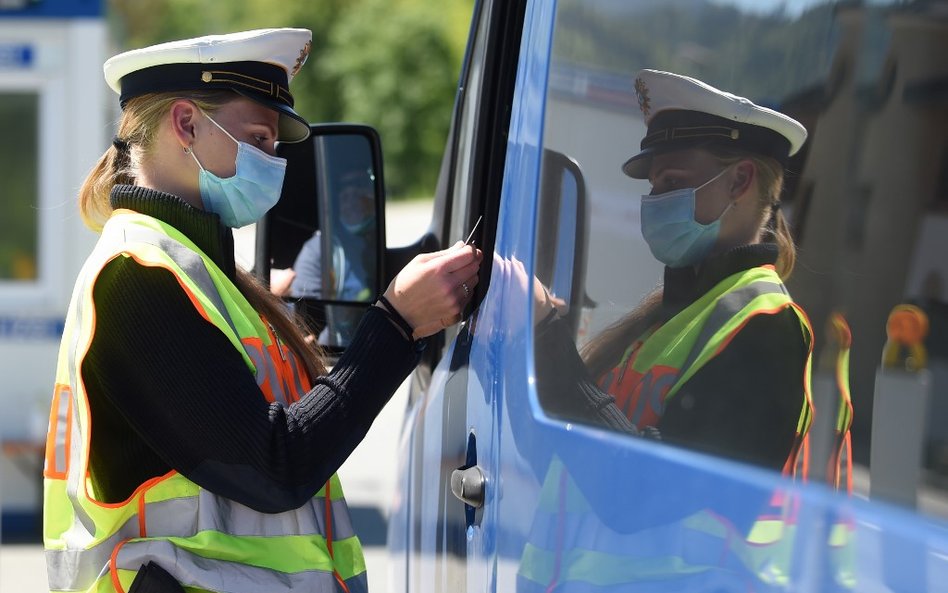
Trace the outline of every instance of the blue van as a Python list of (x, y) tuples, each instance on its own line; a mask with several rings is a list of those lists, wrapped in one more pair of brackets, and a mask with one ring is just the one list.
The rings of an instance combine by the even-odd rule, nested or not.
[[(948, 294), (948, 141), (948, 1), (554, 0), (477, 0), (429, 230), (415, 245), (385, 251), (382, 156), (379, 139), (369, 127), (341, 125), (314, 126), (313, 142), (284, 151), (291, 158), (284, 198), (258, 232), (258, 274), (290, 265), (300, 241), (319, 236), (327, 275), (344, 252), (370, 271), (372, 295), (413, 255), (447, 246), (470, 235), (486, 254), (481, 279), (462, 323), (432, 338), (412, 382), (399, 453), (399, 488), (387, 530), (397, 592), (519, 591), (948, 591)], [(634, 308), (662, 279), (663, 267), (652, 257), (639, 229), (639, 202), (650, 186), (622, 175), (620, 165), (637, 150), (645, 130), (634, 89), (635, 72), (644, 67), (690, 75), (793, 116), (807, 127), (810, 139), (788, 165), (783, 202), (800, 254), (788, 287), (814, 326), (813, 398), (837, 402), (839, 373), (848, 374), (853, 404), (851, 493), (715, 455), (610, 431), (550, 410), (537, 390), (563, 377), (543, 375), (532, 308), (533, 275), (563, 302), (577, 349)], [(353, 168), (368, 172), (374, 186), (377, 225), (359, 240), (343, 237), (337, 189)], [(295, 301), (317, 320), (317, 332), (330, 350), (344, 348), (352, 314), (366, 303), (339, 293)], [(921, 313), (920, 340), (908, 355), (879, 368), (895, 344), (885, 330), (893, 307), (909, 304)], [(840, 317), (848, 322), (853, 341), (848, 370), (826, 326)], [(811, 431), (831, 430), (834, 406), (818, 406)], [(751, 533), (770, 512), (774, 529), (763, 539)], [(753, 417), (737, 418), (738, 430), (757, 431)]]

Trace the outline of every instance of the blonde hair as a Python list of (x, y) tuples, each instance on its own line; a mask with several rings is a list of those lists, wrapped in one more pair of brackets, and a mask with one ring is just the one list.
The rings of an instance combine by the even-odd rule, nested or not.
[[(760, 231), (765, 239), (776, 244), (778, 249), (776, 270), (781, 279), (787, 280), (795, 265), (796, 249), (788, 224), (779, 207), (780, 198), (783, 190), (784, 174), (783, 169), (775, 159), (719, 147), (703, 147), (716, 157), (722, 166), (728, 166), (741, 160), (751, 160), (755, 164), (757, 172), (758, 210)], [(632, 311), (588, 342), (581, 350), (581, 355), (591, 375), (597, 378), (614, 367), (634, 341), (653, 326), (666, 322), (672, 312), (662, 306), (663, 286), (658, 286), (641, 301)]]
[(776, 270), (781, 279), (786, 280), (791, 274), (795, 265), (796, 247), (788, 224), (779, 206), (784, 185), (784, 169), (775, 159), (750, 153), (746, 153), (725, 148), (710, 147), (706, 149), (725, 167), (742, 160), (750, 160), (756, 165), (757, 177), (759, 226), (765, 240), (776, 244), (778, 249), (778, 258), (776, 264)]
[(84, 223), (93, 230), (100, 231), (105, 222), (111, 214), (110, 195), (112, 188), (118, 184), (134, 185), (137, 173), (143, 161), (153, 153), (160, 124), (167, 115), (174, 101), (185, 98), (192, 101), (206, 113), (213, 113), (222, 106), (239, 96), (229, 91), (191, 92), (185, 97), (180, 93), (156, 93), (139, 96), (128, 101), (119, 120), (117, 137), (127, 144), (127, 148), (120, 150), (111, 145), (93, 167), (79, 191), (79, 209)]
[[(206, 113), (212, 113), (239, 96), (231, 91), (189, 92), (186, 97), (179, 93), (159, 93), (144, 95), (132, 99), (126, 104), (118, 125), (118, 138), (127, 145), (122, 151), (111, 145), (90, 171), (79, 192), (79, 209), (84, 223), (93, 230), (100, 231), (112, 212), (110, 197), (113, 187), (118, 184), (135, 185), (136, 175), (144, 161), (154, 152), (159, 126), (168, 113), (174, 101), (185, 98), (192, 101)], [(237, 267), (235, 283), (241, 293), (256, 311), (272, 325), (280, 337), (302, 360), (311, 381), (327, 373), (323, 353), (315, 340), (307, 341), (305, 323), (290, 311), (280, 298), (274, 295), (250, 274)]]

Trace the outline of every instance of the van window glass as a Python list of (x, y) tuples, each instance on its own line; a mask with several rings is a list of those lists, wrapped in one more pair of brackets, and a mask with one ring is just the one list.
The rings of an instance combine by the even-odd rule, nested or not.
[[(546, 320), (535, 329), (537, 394), (547, 416), (616, 431), (577, 401), (595, 389), (610, 395), (630, 426), (651, 431), (664, 445), (694, 449), (789, 474), (797, 426), (809, 425), (810, 479), (824, 480), (829, 465), (845, 468), (838, 478), (843, 491), (850, 480), (855, 494), (905, 505), (923, 512), (948, 518), (948, 342), (948, 110), (948, 72), (941, 57), (948, 52), (948, 22), (925, 3), (627, 2), (559, 1), (545, 104), (544, 153), (537, 227), (536, 277), (565, 306), (558, 321)], [(649, 181), (625, 176), (621, 165), (639, 150), (646, 128), (635, 78), (644, 67), (693, 77), (794, 118), (805, 126), (809, 138), (784, 168), (780, 211), (796, 246), (795, 266), (783, 283), (793, 300), (772, 296), (746, 309), (714, 309), (731, 290), (720, 283), (753, 281), (747, 270), (773, 269), (776, 247), (722, 253), (684, 270), (666, 271), (641, 233), (641, 197), (653, 191)], [(804, 369), (812, 346), (810, 404), (806, 404)], [(762, 227), (762, 243), (775, 243), (769, 210)], [(851, 421), (851, 448), (841, 443), (841, 427)], [(563, 361), (563, 340), (568, 341), (575, 356)], [(844, 414), (848, 390), (853, 414)], [(843, 464), (826, 462), (842, 454)]]
[(34, 93), (0, 93), (0, 125), (7, 135), (7, 140), (0, 147), (0, 177), (3, 181), (3, 188), (0, 193), (3, 214), (0, 218), (0, 281), (33, 282), (38, 278), (37, 260), (38, 194), (37, 158), (38, 116), (38, 96)]

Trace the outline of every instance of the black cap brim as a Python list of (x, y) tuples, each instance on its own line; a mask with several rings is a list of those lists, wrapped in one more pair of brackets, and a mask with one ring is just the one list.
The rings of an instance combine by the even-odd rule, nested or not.
[(684, 149), (718, 147), (734, 149), (771, 158), (777, 161), (781, 166), (785, 166), (790, 150), (790, 142), (787, 137), (769, 128), (726, 119), (715, 115), (701, 112), (681, 110), (669, 110), (656, 114), (650, 121), (645, 135), (640, 144), (641, 151), (625, 162), (621, 168), (628, 177), (647, 180), (652, 159), (656, 155)]
[(309, 123), (293, 109), (284, 103), (267, 99), (255, 93), (246, 93), (239, 90), (233, 89), (239, 94), (271, 109), (278, 112), (279, 116), (278, 128), (278, 141), (285, 143), (295, 143), (305, 141), (310, 135), (311, 131)]
[(622, 166), (622, 170), (624, 174), (632, 178), (639, 179), (647, 179), (651, 165), (651, 160), (655, 153), (655, 149), (645, 149), (628, 159)]

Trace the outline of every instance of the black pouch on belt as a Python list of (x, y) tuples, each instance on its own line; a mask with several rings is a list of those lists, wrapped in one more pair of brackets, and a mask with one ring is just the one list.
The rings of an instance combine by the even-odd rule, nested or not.
[(140, 569), (127, 593), (185, 593), (184, 588), (179, 584), (175, 578), (157, 564), (150, 561)]

